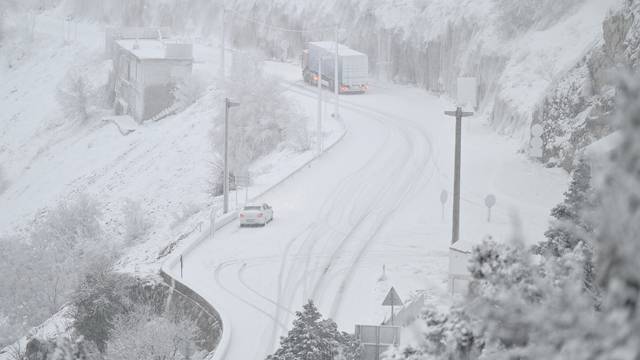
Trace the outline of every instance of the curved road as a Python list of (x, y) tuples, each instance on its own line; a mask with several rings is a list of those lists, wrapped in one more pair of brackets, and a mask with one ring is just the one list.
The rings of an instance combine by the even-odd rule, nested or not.
[[(411, 262), (435, 274), (435, 288), (443, 288), (450, 225), (440, 219), (439, 191), (449, 187), (453, 123), (443, 115), (447, 102), (423, 93), (410, 92), (406, 95), (375, 88), (366, 96), (342, 96), (342, 113), (347, 133), (341, 142), (308, 167), (259, 199), (274, 206), (275, 220), (264, 228), (239, 228), (237, 221), (219, 230), (212, 241), (206, 241), (184, 257), (184, 281), (205, 298), (214, 299), (220, 312), (224, 312), (231, 323), (231, 341), (225, 358), (232, 360), (263, 359), (277, 347), (279, 337), (286, 334), (295, 314), (307, 299), (314, 299), (323, 314), (336, 320), (342, 329), (352, 332), (355, 322), (376, 323), (380, 321), (378, 299), (371, 296), (375, 291), (382, 264), (394, 264), (396, 269), (404, 269)], [(290, 93), (301, 99), (315, 98), (315, 91), (298, 82), (286, 85)], [(482, 214), (480, 194), (470, 190), (464, 195), (469, 212)], [(496, 218), (504, 224), (509, 223), (505, 215), (498, 212)], [(487, 183), (496, 183), (495, 174), (488, 177)], [(476, 230), (471, 227), (465, 233)]]

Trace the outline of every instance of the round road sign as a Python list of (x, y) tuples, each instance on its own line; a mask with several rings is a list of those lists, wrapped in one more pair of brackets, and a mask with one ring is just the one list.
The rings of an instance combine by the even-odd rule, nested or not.
[(496, 198), (493, 194), (489, 194), (485, 199), (485, 204), (488, 208), (492, 208), (496, 203)]

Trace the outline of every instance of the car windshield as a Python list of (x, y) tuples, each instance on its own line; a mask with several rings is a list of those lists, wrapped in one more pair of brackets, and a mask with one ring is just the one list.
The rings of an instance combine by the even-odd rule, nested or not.
[(248, 211), (255, 210), (261, 210), (261, 207), (259, 206), (246, 206), (245, 205), (244, 210), (250, 210)]

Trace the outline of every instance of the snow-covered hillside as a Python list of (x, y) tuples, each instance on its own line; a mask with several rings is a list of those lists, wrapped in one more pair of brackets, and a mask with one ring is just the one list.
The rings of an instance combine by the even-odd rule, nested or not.
[[(99, 201), (103, 230), (123, 248), (116, 270), (138, 274), (156, 274), (164, 260), (171, 259), (161, 274), (181, 279), (233, 320), (223, 325), (240, 333), (230, 344), (230, 359), (262, 358), (273, 351), (293, 320), (292, 315), (309, 297), (345, 331), (357, 323), (377, 323), (387, 315), (379, 305), (389, 286), (396, 286), (403, 299), (424, 295), (428, 304), (441, 307), (452, 302), (447, 287), (447, 264), (451, 229), (450, 200), (440, 203), (441, 193), (452, 193), (453, 123), (442, 112), (453, 108), (458, 76), (476, 76), (479, 80), (479, 102), (476, 116), (466, 120), (463, 132), (462, 237), (467, 246), (491, 238), (504, 243), (514, 236), (535, 244), (544, 239), (551, 207), (559, 201), (566, 184), (566, 173), (532, 161), (525, 155), (531, 123), (542, 123), (545, 145), (555, 150), (542, 159), (570, 170), (577, 149), (609, 131), (607, 126), (582, 126), (613, 107), (603, 73), (614, 64), (605, 62), (612, 39), (637, 40), (630, 31), (608, 31), (620, 24), (634, 27), (639, 23), (607, 13), (620, 7), (619, 0), (549, 0), (515, 2), (504, 0), (361, 0), (289, 1), (227, 0), (225, 16), (229, 73), (225, 96), (233, 96), (246, 106), (232, 109), (232, 116), (243, 116), (231, 133), (232, 137), (263, 130), (257, 137), (246, 136), (255, 153), (247, 155), (236, 148), (231, 160), (245, 164), (253, 178), (250, 188), (231, 192), (232, 208), (251, 198), (274, 205), (277, 219), (265, 229), (239, 229), (231, 217), (215, 236), (210, 226), (221, 199), (211, 193), (219, 174), (222, 98), (218, 52), (221, 3), (202, 0), (173, 1), (63, 0), (15, 17), (0, 17), (7, 32), (0, 41), (0, 240), (30, 242), (27, 233), (57, 205), (86, 194)], [(125, 134), (113, 122), (101, 120), (113, 114), (106, 91), (111, 63), (104, 54), (105, 25), (169, 25), (179, 37), (194, 41), (194, 77), (203, 81), (205, 91), (176, 115), (132, 125), (133, 132)], [(297, 60), (306, 40), (331, 40), (337, 20), (340, 41), (369, 54), (373, 78), (367, 95), (342, 98), (342, 120), (326, 115), (323, 125), (325, 143), (337, 145), (318, 159), (313, 148), (317, 90), (301, 81)], [(59, 94), (79, 75), (87, 82), (86, 116), (72, 119)], [(133, 207), (144, 214), (150, 230), (139, 239), (127, 243), (126, 212)], [(253, 85), (263, 72), (239, 67), (245, 62), (261, 65), (263, 71), (278, 78)], [(273, 95), (284, 97), (277, 107), (249, 107)], [(489, 222), (485, 200), (490, 193), (498, 198)], [(302, 147), (284, 139), (301, 128)], [(277, 61), (256, 60), (256, 47)], [(297, 126), (259, 127), (268, 121)], [(246, 346), (245, 337), (260, 338), (253, 347)], [(331, 114), (332, 104), (327, 103), (323, 112)], [(603, 65), (594, 76), (592, 64)], [(636, 51), (627, 56), (638, 64)]]
[[(117, 268), (129, 272), (155, 275), (163, 259), (179, 242), (195, 231), (201, 231), (210, 221), (210, 213), (221, 201), (212, 195), (212, 184), (219, 175), (214, 164), (220, 157), (213, 142), (212, 129), (220, 126), (220, 112), (222, 100), (215, 86), (211, 86), (198, 101), (177, 115), (135, 126), (135, 131), (125, 136), (113, 123), (101, 119), (114, 113), (102, 99), (111, 63), (105, 59), (103, 26), (92, 22), (80, 22), (71, 26), (54, 11), (34, 16), (32, 37), (7, 35), (2, 43), (0, 75), (4, 81), (0, 89), (0, 160), (0, 238), (4, 241), (27, 241), (36, 223), (40, 223), (59, 205), (85, 195), (97, 200), (109, 246), (113, 240), (121, 250)], [(245, 193), (251, 197), (271, 186), (315, 156), (314, 149), (295, 147), (283, 142), (250, 164), (251, 185), (231, 194), (232, 207), (245, 203)], [(87, 120), (70, 119), (60, 104), (58, 93), (71, 75), (80, 74), (86, 79), (92, 100)], [(211, 84), (212, 73), (217, 73), (216, 50), (198, 42), (195, 49), (196, 63), (193, 75), (206, 84)], [(133, 242), (127, 240), (127, 204), (134, 204), (149, 224), (149, 231)], [(335, 142), (342, 133), (341, 124), (327, 116), (323, 129), (326, 145)], [(316, 112), (314, 106), (303, 107), (290, 119), (299, 122), (305, 130), (312, 123), (307, 119)], [(276, 92), (299, 108), (296, 96), (283, 88)], [(278, 70), (265, 69), (277, 77)], [(279, 89), (276, 81), (272, 90)]]

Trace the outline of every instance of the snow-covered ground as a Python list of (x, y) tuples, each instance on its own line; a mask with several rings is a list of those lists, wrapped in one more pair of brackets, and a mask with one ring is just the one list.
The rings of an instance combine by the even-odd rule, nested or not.
[[(344, 331), (352, 331), (355, 323), (379, 324), (389, 313), (379, 305), (390, 286), (395, 286), (404, 299), (423, 292), (430, 303), (441, 304), (450, 301), (446, 292), (447, 251), (450, 240), (450, 195), (443, 220), (439, 193), (452, 187), (453, 119), (442, 114), (453, 106), (449, 101), (411, 87), (374, 85), (366, 96), (341, 96), (343, 121), (347, 134), (334, 148), (258, 200), (270, 203), (275, 208), (275, 221), (264, 228), (239, 228), (235, 221), (184, 256), (184, 282), (215, 304), (228, 320), (232, 335), (228, 359), (259, 359), (274, 350), (279, 336), (285, 334), (295, 313), (307, 299), (315, 299), (324, 315), (333, 317)], [(156, 225), (147, 242), (129, 250), (119, 265), (125, 270), (158, 270), (158, 252), (177, 238), (190, 239), (207, 235), (211, 200), (206, 192), (212, 156), (209, 132), (211, 120), (219, 105), (208, 96), (181, 114), (142, 127), (125, 137), (111, 124), (96, 123), (82, 128), (60, 123), (60, 110), (52, 95), (68, 69), (93, 66), (87, 71), (97, 75), (103, 50), (102, 33), (94, 24), (79, 24), (79, 37), (68, 45), (63, 42), (64, 23), (54, 17), (41, 16), (36, 21), (35, 41), (26, 60), (0, 74), (5, 82), (0, 91), (0, 123), (0, 158), (12, 184), (0, 197), (0, 235), (25, 227), (43, 209), (78, 192), (92, 194), (103, 203), (111, 234), (120, 234), (121, 202), (128, 197), (141, 203)], [(546, 227), (549, 209), (559, 201), (566, 184), (566, 174), (557, 169), (546, 169), (517, 153), (518, 143), (492, 133), (485, 118), (470, 118), (463, 127), (462, 239), (473, 244), (487, 235), (506, 242), (517, 217), (529, 241), (539, 241)], [(313, 152), (297, 153), (285, 150), (268, 155), (253, 165), (254, 181), (249, 197), (260, 193), (314, 157)], [(289, 94), (314, 122), (317, 92), (300, 82), (298, 67), (288, 64), (266, 63), (265, 71), (281, 76)], [(197, 72), (215, 72), (215, 51), (197, 46)], [(326, 116), (324, 126), (327, 144), (337, 141), (343, 126)], [(491, 193), (498, 197), (491, 224), (487, 223), (483, 197)], [(183, 211), (193, 215), (181, 224), (179, 220)], [(387, 279), (379, 282), (385, 265)], [(178, 278), (178, 268), (169, 270)]]
[[(95, 88), (107, 83), (108, 62), (104, 60), (104, 33), (100, 26), (92, 23), (78, 23), (78, 36), (65, 39), (65, 22), (52, 13), (35, 17), (34, 41), (25, 43), (26, 55), (10, 68), (2, 68), (3, 83), (0, 90), (0, 164), (7, 174), (11, 186), (0, 197), (0, 235), (9, 235), (26, 229), (41, 212), (79, 193), (86, 193), (101, 202), (106, 230), (112, 238), (121, 238), (124, 234), (122, 207), (125, 198), (139, 202), (153, 226), (144, 243), (127, 250), (119, 264), (123, 270), (155, 273), (161, 262), (158, 255), (166, 246), (209, 219), (212, 204), (217, 203), (209, 194), (210, 179), (214, 172), (211, 164), (216, 156), (213, 151), (210, 130), (221, 103), (210, 93), (184, 112), (155, 123), (144, 123), (129, 135), (123, 136), (114, 124), (100, 121), (102, 115), (109, 115), (108, 109), (97, 110), (86, 125), (66, 122), (55, 94), (68, 71), (79, 71), (88, 74)], [(282, 148), (254, 162), (251, 169), (252, 184), (248, 190), (231, 193), (231, 206), (242, 205), (246, 193), (251, 197), (277, 182), (314, 156), (314, 149), (299, 153), (287, 148)], [(210, 79), (217, 71), (217, 49), (196, 43), (194, 74)], [(325, 143), (333, 142), (343, 133), (342, 125), (328, 117), (324, 125)], [(301, 107), (308, 119), (310, 128), (315, 126), (316, 106), (309, 105)], [(295, 101), (302, 96), (292, 93), (284, 93)], [(283, 73), (273, 70), (274, 76)]]
[[(404, 300), (421, 291), (431, 303), (441, 304), (449, 301), (446, 289), (447, 253), (450, 240), (450, 202), (446, 208), (445, 220), (441, 218), (440, 192), (452, 189), (453, 119), (444, 116), (443, 111), (452, 107), (451, 103), (414, 88), (395, 86), (372, 86), (370, 93), (362, 96), (341, 96), (342, 116), (347, 129), (345, 138), (322, 157), (281, 185), (259, 198), (275, 207), (275, 220), (264, 228), (241, 228), (234, 221), (184, 255), (184, 283), (215, 303), (231, 324), (224, 324), (232, 335), (226, 359), (261, 359), (276, 348), (278, 337), (286, 333), (294, 314), (308, 298), (315, 300), (324, 314), (335, 319), (342, 330), (352, 331), (355, 323), (378, 324), (387, 315), (380, 305), (390, 286), (395, 286)], [(566, 176), (561, 170), (544, 168), (516, 153), (517, 145), (493, 133), (484, 119), (472, 118), (463, 126), (462, 239), (473, 244), (487, 235), (506, 241), (517, 218), (522, 225), (521, 230), (532, 242), (540, 240), (547, 223), (549, 209), (558, 202), (566, 183)], [(290, 90), (308, 99), (306, 106), (313, 106), (316, 93), (291, 75)], [(487, 223), (483, 198), (491, 192), (498, 200), (491, 223)], [(388, 280), (379, 283), (384, 264)], [(179, 279), (179, 268), (168, 269)], [(279, 66), (277, 71), (286, 72), (286, 66)], [(288, 71), (293, 75), (297, 70), (291, 66)]]

